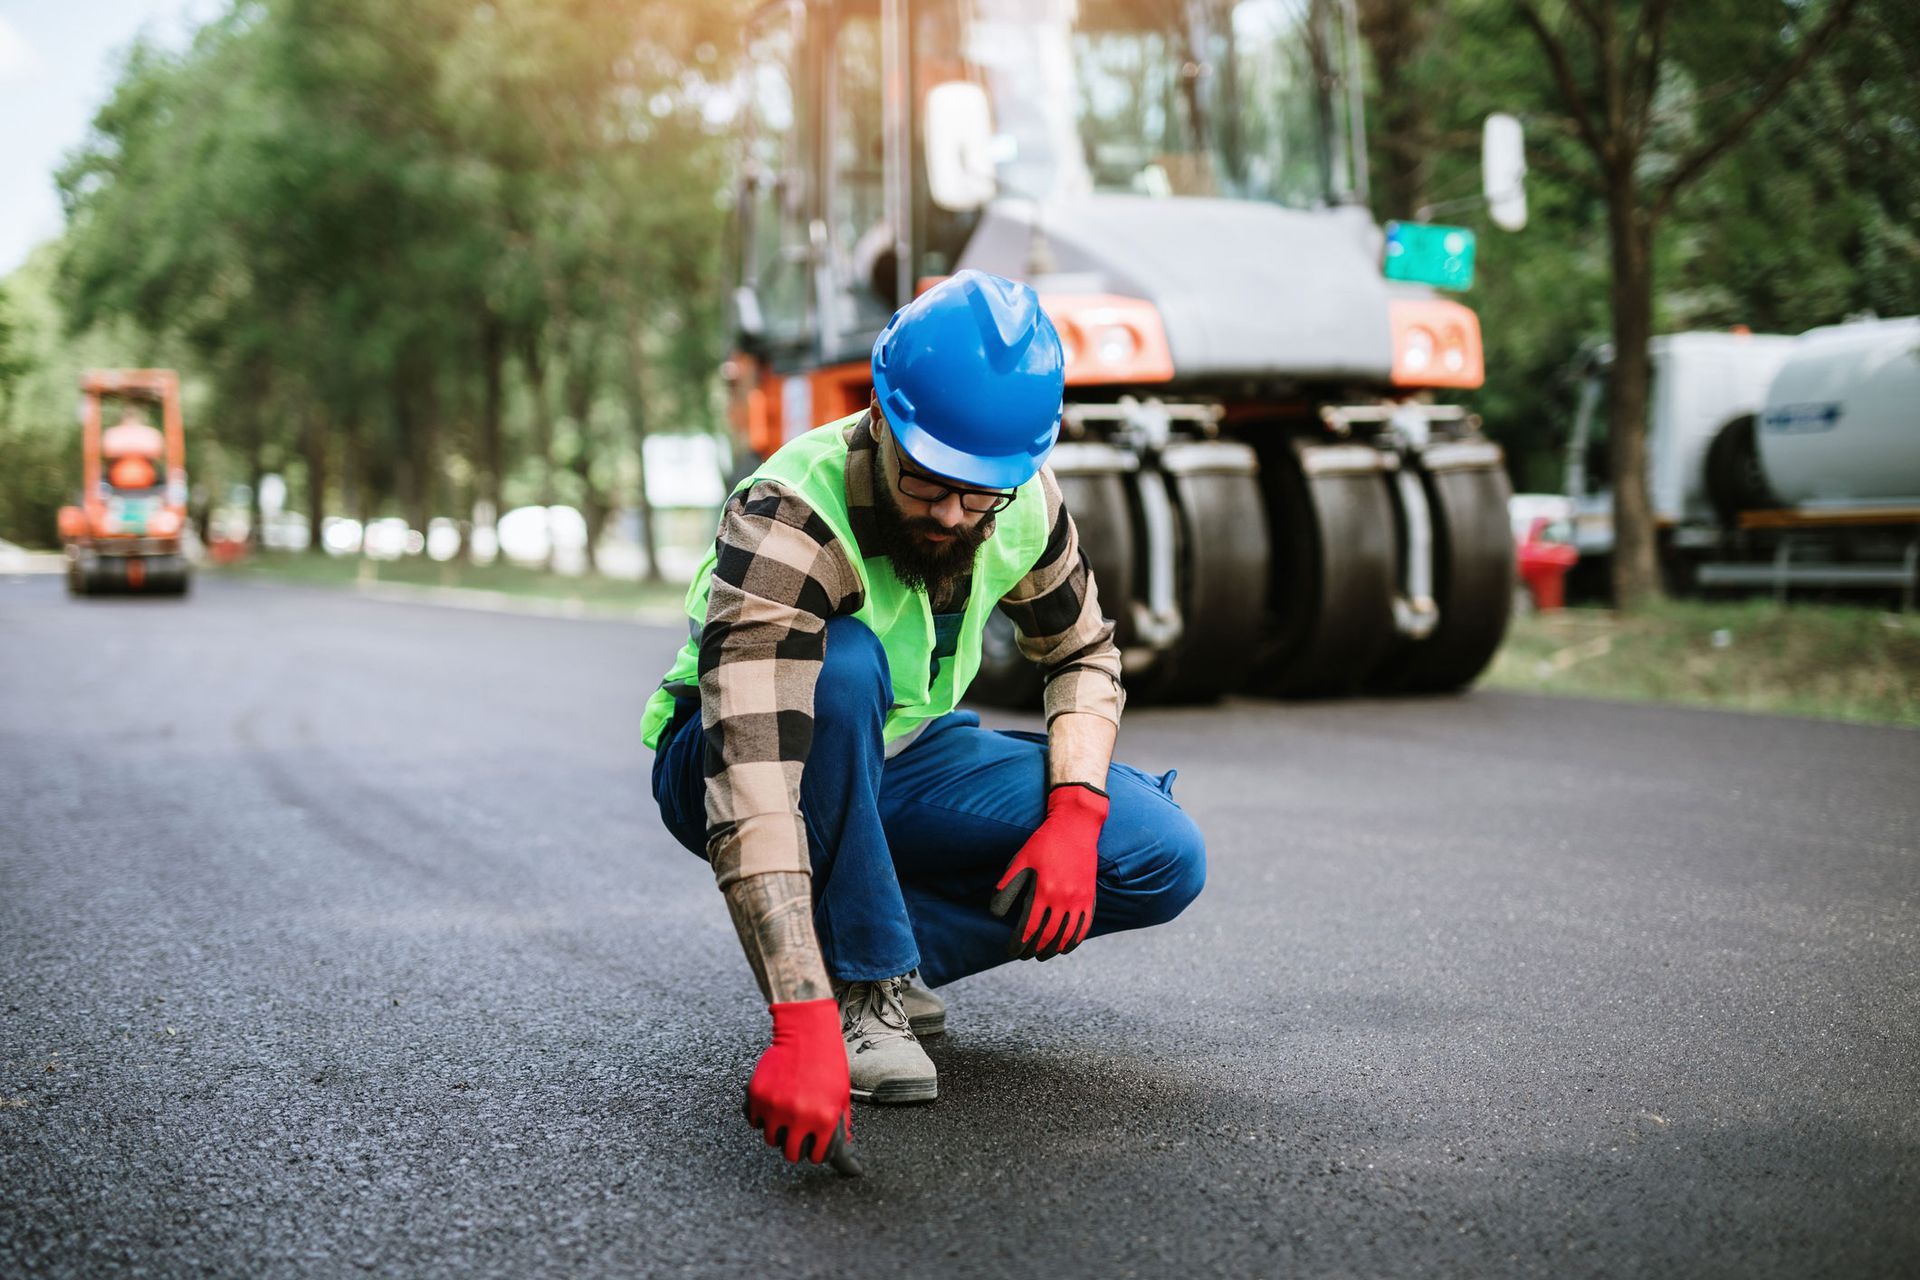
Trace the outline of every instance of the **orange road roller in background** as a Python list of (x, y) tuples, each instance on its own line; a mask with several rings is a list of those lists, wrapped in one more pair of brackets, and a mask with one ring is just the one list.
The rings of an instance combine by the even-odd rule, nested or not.
[[(187, 528), (187, 486), (178, 376), (171, 370), (89, 370), (82, 377), (83, 482), (79, 504), (60, 509), (59, 529), (66, 553), (69, 592), (77, 595), (114, 591), (185, 594), (190, 572), (183, 541)], [(122, 420), (103, 431), (103, 404), (115, 400)], [(158, 429), (141, 419), (139, 405), (157, 405), (162, 426)]]

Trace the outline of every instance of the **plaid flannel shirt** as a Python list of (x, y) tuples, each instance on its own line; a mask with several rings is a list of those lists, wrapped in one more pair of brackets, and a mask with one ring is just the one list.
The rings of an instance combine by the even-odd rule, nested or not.
[[(745, 876), (775, 871), (810, 871), (807, 837), (799, 810), (800, 782), (811, 742), (813, 695), (824, 657), (827, 620), (857, 612), (865, 604), (861, 583), (847, 549), (808, 504), (778, 481), (760, 481), (728, 501), (721, 517), (707, 616), (699, 638), (698, 690), (704, 727), (708, 856), (722, 888)], [(999, 604), (1016, 627), (1021, 651), (1045, 670), (1044, 710), (1048, 721), (1065, 712), (1087, 712), (1117, 723), (1124, 703), (1119, 653), (1056, 480), (1044, 468), (1041, 477), (1050, 533), (1041, 559)], [(863, 560), (880, 556), (873, 487), (882, 472), (868, 416), (848, 427), (847, 494), (849, 523)], [(963, 581), (948, 600), (931, 601), (937, 611), (962, 605), (970, 585)]]

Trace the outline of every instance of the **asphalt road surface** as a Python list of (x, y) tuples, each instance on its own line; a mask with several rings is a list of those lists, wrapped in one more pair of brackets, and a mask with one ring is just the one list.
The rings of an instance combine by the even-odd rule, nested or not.
[(782, 1165), (740, 1120), (740, 1095), (768, 1024), (706, 868), (666, 837), (648, 800), (639, 708), (679, 639), (673, 627), (518, 617), (204, 580), (190, 601), (70, 600), (46, 578), (0, 582), (0, 1275), (785, 1276), (1894, 1276), (1920, 1273), (1920, 732), (1522, 696), (1136, 711), (1122, 730), (1122, 758), (1182, 773), (1175, 792), (1210, 837), (1208, 890), (1175, 923), (954, 983), (936, 1105), (856, 1113), (864, 1180)]

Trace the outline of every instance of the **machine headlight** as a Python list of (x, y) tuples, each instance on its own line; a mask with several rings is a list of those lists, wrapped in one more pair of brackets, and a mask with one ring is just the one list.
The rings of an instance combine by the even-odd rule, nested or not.
[(1470, 309), (1451, 300), (1435, 298), (1393, 298), (1388, 307), (1393, 346), (1391, 380), (1397, 386), (1415, 388), (1441, 387), (1472, 388), (1482, 385), (1484, 378), (1483, 359), (1478, 319)]
[(1065, 381), (1068, 386), (1102, 384), (1167, 382), (1175, 375), (1163, 323), (1156, 307), (1149, 300), (1106, 294), (1041, 294), (1041, 301), (1059, 332), (1066, 363)]
[(1433, 365), (1436, 343), (1433, 334), (1425, 328), (1415, 327), (1408, 330), (1403, 340), (1402, 363), (1406, 370), (1413, 373), (1424, 372)]
[(1140, 348), (1139, 340), (1132, 330), (1123, 325), (1114, 324), (1101, 327), (1094, 332), (1092, 346), (1097, 359), (1105, 365), (1119, 365), (1132, 359)]

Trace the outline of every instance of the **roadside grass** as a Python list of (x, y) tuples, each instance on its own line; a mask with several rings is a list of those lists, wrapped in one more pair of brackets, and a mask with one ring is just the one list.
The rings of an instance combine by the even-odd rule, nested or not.
[(208, 568), (226, 577), (263, 579), (309, 586), (353, 588), (367, 583), (491, 592), (509, 596), (570, 603), (611, 611), (651, 608), (676, 609), (684, 599), (685, 584), (668, 583), (655, 585), (591, 574), (569, 576), (499, 561), (484, 565), (434, 561), (420, 555), (391, 561), (296, 552), (256, 552), (233, 564)]
[[(1888, 613), (1866, 608), (1750, 600), (1733, 602), (1666, 601), (1634, 616), (1591, 607), (1517, 616), (1481, 685), (1492, 688), (1798, 715), (1846, 721), (1920, 727), (1920, 615)], [(588, 611), (676, 610), (683, 601), (684, 584), (650, 585), (596, 575), (566, 576), (500, 562), (487, 565), (434, 562), (422, 556), (390, 561), (267, 551), (213, 571), (228, 576), (343, 588), (374, 584), (471, 590), (578, 605)]]
[(1485, 687), (1799, 715), (1846, 721), (1920, 727), (1920, 616), (1855, 607), (1749, 600), (1733, 602), (1665, 601), (1638, 615), (1582, 607), (1516, 617), (1503, 647), (1482, 682)]

